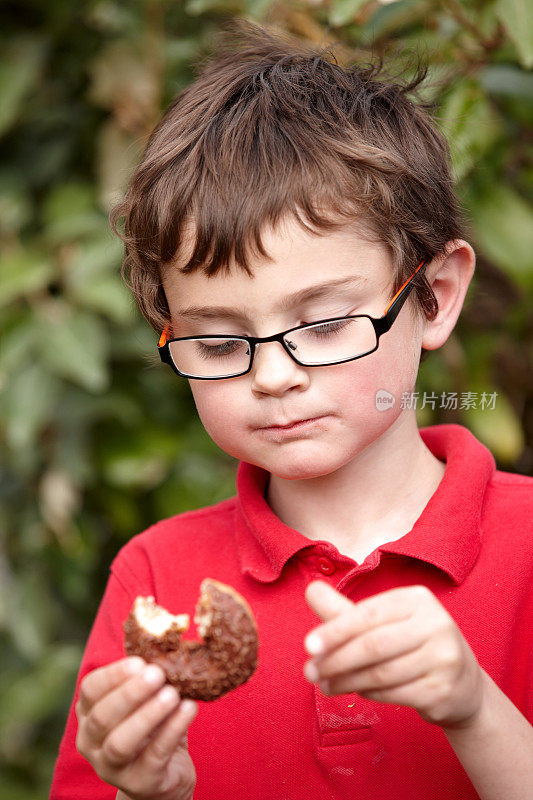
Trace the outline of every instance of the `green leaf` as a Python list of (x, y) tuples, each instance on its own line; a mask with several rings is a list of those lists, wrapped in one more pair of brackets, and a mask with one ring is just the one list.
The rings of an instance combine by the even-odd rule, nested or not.
[(506, 28), (517, 49), (521, 63), (525, 66), (529, 68), (533, 66), (533, 5), (530, 0), (498, 0), (497, 7), (497, 12), (501, 21)]
[(28, 309), (24, 309), (27, 313), (22, 315), (18, 323), (8, 329), (4, 332), (0, 333), (1, 340), (0, 353), (0, 382), (2, 379), (2, 373), (10, 373), (20, 372), (22, 368), (22, 364), (27, 362), (34, 350), (38, 335), (38, 326), (36, 323), (35, 318)]
[(71, 380), (88, 390), (94, 392), (102, 392), (109, 384), (110, 378), (107, 365), (108, 343), (104, 328), (99, 319), (84, 312), (73, 312), (60, 308), (58, 318), (42, 324), (41, 350), (44, 363), (58, 376)]
[[(513, 408), (505, 395), (498, 393), (493, 409), (476, 407), (462, 412), (464, 423), (489, 449), (498, 461), (508, 464), (511, 464), (517, 460), (523, 451), (524, 447), (524, 436), (520, 422)], [(493, 391), (485, 389), (486, 394)]]
[(472, 198), (470, 205), (470, 211), (479, 247), (495, 264), (504, 270), (524, 288), (533, 287), (533, 211), (529, 204), (510, 187), (497, 184), (486, 188), (483, 193)]
[(191, 60), (197, 55), (198, 49), (198, 44), (194, 37), (186, 37), (184, 31), (179, 39), (169, 39), (163, 42), (165, 62), (170, 70), (180, 67)]
[(273, 0), (246, 0), (245, 6), (247, 14), (254, 19), (261, 20), (265, 17), (270, 8), (274, 4)]
[(29, 660), (39, 657), (50, 638), (57, 612), (46, 592), (46, 584), (42, 573), (34, 569), (29, 568), (18, 573), (8, 600), (9, 617), (8, 622), (13, 640), (16, 644), (18, 650)]
[[(422, 23), (433, 13), (431, 4), (426, 0), (398, 0), (398, 2), (391, 2), (379, 5), (376, 11), (370, 19), (363, 27), (364, 40), (371, 43), (376, 39), (384, 38), (388, 36), (392, 39), (401, 40), (401, 34), (409, 26)], [(417, 30), (417, 34), (423, 31), (423, 26)]]
[(458, 83), (444, 99), (439, 116), (439, 120), (444, 134), (448, 141), (452, 157), (454, 177), (458, 181), (464, 178), (498, 137), (500, 130), (500, 125), (482, 89), (475, 81), (463, 80)]
[(494, 95), (507, 96), (515, 97), (533, 104), (533, 74), (525, 71), (516, 66), (505, 64), (493, 64), (488, 66), (479, 73), (479, 77), (480, 83), (487, 92)]
[(29, 741), (36, 724), (44, 719), (62, 703), (66, 692), (71, 695), (74, 689), (75, 677), (81, 655), (79, 647), (71, 644), (64, 644), (49, 649), (34, 669), (10, 676), (10, 680), (4, 690), (0, 707), (0, 754), (8, 758), (13, 758), (22, 745)]
[(55, 271), (53, 266), (41, 253), (33, 252), (29, 249), (16, 248), (5, 253), (0, 259), (0, 307), (9, 305), (12, 301), (40, 290), (46, 286), (52, 278)]
[(108, 211), (123, 198), (129, 180), (142, 157), (142, 144), (139, 139), (124, 131), (116, 121), (110, 121), (102, 127), (98, 141), (99, 185), (99, 201), (102, 208)]
[(28, 786), (27, 782), (23, 777), (15, 778), (14, 776), (5, 774), (1, 776), (0, 783), (0, 789), (3, 797), (9, 798), (9, 800), (36, 800), (35, 789)]
[(125, 430), (115, 427), (113, 433), (108, 436), (102, 448), (101, 457), (102, 468), (107, 480), (114, 485), (126, 488), (150, 488), (159, 484), (165, 476), (171, 462), (180, 448), (177, 440), (181, 434), (172, 433), (159, 428), (145, 426), (141, 429)]
[(0, 397), (0, 407), (6, 431), (6, 437), (9, 445), (15, 449), (23, 450), (32, 446), (37, 434), (45, 423), (49, 421), (58, 398), (59, 388), (57, 382), (40, 364), (36, 363), (29, 366), (13, 376), (6, 384)]
[(185, 6), (186, 13), (192, 16), (196, 16), (211, 11), (217, 11), (237, 14), (242, 13), (243, 7), (242, 0), (188, 0)]
[(122, 37), (134, 34), (138, 23), (137, 8), (119, 4), (115, 2), (107, 2), (90, 3), (85, 7), (84, 16), (89, 25), (94, 26), (100, 31)]
[(105, 475), (107, 480), (114, 485), (131, 489), (135, 487), (150, 488), (159, 484), (165, 476), (167, 467), (165, 460), (155, 453), (141, 454), (135, 455), (120, 454), (109, 460), (105, 468)]
[(124, 324), (132, 321), (134, 314), (134, 304), (131, 294), (120, 278), (120, 268), (123, 252), (123, 246), (120, 240), (109, 233), (107, 236), (82, 244), (77, 251), (66, 269), (65, 280), (70, 294), (85, 306), (102, 312), (119, 323)]
[(73, 385), (66, 388), (62, 398), (62, 412), (61, 417), (64, 431), (70, 427), (79, 431), (84, 431), (95, 422), (109, 419), (115, 421), (119, 418), (123, 426), (134, 427), (141, 425), (145, 419), (144, 412), (140, 406), (140, 400), (132, 390), (132, 385), (124, 385), (121, 390), (113, 388), (104, 394), (96, 396), (89, 394), (82, 388)]
[(31, 218), (32, 212), (32, 208), (28, 194), (20, 176), (15, 171), (2, 170), (0, 173), (0, 231), (12, 233), (17, 232), (27, 224)]
[(134, 304), (130, 293), (118, 278), (111, 276), (107, 276), (84, 284), (76, 288), (74, 295), (85, 306), (99, 311), (120, 324), (126, 324), (134, 318)]
[(4, 48), (0, 65), (0, 136), (9, 130), (16, 121), (22, 110), (28, 94), (36, 85), (42, 70), (46, 48), (42, 40), (29, 36), (20, 36), (7, 44)]
[(108, 230), (105, 235), (97, 237), (79, 245), (72, 260), (68, 266), (67, 281), (70, 286), (74, 286), (88, 282), (95, 279), (99, 279), (103, 274), (118, 273), (123, 253), (123, 243)]
[(329, 24), (335, 27), (339, 27), (353, 21), (353, 19), (362, 6), (368, 4), (368, 0), (334, 0), (330, 7), (328, 18)]
[[(79, 424), (75, 426), (62, 420), (62, 425), (56, 433), (55, 448), (55, 462), (59, 468), (65, 470), (77, 485), (82, 486), (92, 481), (95, 476), (94, 464), (91, 451), (91, 429), (86, 425)], [(62, 402), (62, 409), (66, 403), (63, 395)]]
[(97, 211), (95, 191), (92, 186), (81, 182), (68, 182), (54, 187), (47, 196), (42, 207), (42, 217), (47, 237), (54, 243), (72, 240), (90, 234), (102, 235), (108, 228), (108, 223), (104, 215)]

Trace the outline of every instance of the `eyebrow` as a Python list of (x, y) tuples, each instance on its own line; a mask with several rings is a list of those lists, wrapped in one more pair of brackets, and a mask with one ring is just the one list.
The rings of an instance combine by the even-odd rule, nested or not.
[[(337, 296), (341, 290), (360, 286), (367, 282), (367, 278), (360, 276), (348, 276), (323, 283), (301, 290), (285, 298), (275, 307), (275, 311), (284, 312), (289, 311), (309, 301)], [(183, 317), (192, 320), (201, 320), (227, 318), (242, 321), (247, 320), (246, 313), (238, 309), (221, 306), (189, 306), (176, 313), (177, 318)]]

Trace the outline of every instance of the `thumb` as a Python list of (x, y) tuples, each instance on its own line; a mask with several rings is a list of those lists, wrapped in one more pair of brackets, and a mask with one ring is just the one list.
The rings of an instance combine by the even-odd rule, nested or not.
[(321, 580), (316, 580), (307, 585), (305, 592), (305, 600), (312, 609), (324, 622), (333, 619), (353, 605), (352, 601), (333, 588), (327, 583)]

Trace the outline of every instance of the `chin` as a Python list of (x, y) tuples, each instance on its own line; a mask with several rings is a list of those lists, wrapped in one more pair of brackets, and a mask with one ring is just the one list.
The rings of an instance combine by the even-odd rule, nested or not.
[(279, 458), (271, 459), (256, 459), (250, 462), (261, 467), (277, 477), (288, 481), (317, 479), (332, 474), (342, 467), (349, 459), (333, 458), (331, 453), (327, 457), (323, 453), (314, 457), (310, 454), (298, 456), (294, 455), (284, 457), (281, 453)]

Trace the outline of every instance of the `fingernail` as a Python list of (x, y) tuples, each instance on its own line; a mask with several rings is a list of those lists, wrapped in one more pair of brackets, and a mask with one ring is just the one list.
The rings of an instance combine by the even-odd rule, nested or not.
[(322, 680), (319, 685), (322, 692), (326, 695), (330, 693), (330, 685), (329, 680)]
[(143, 680), (150, 684), (155, 685), (159, 684), (163, 679), (163, 675), (161, 669), (155, 666), (148, 666), (143, 673)]
[(310, 633), (305, 640), (305, 646), (308, 652), (312, 655), (317, 655), (323, 652), (324, 648), (323, 642), (319, 636), (315, 633)]
[(181, 706), (181, 710), (186, 713), (191, 713), (197, 708), (197, 704), (194, 700), (190, 699), (186, 699), (182, 701)]
[(319, 673), (317, 668), (315, 664), (311, 662), (307, 662), (304, 668), (305, 676), (312, 682), (317, 682), (319, 677)]
[(158, 699), (162, 702), (166, 704), (176, 703), (179, 697), (177, 691), (171, 686), (167, 685), (162, 688), (158, 694)]
[(140, 672), (145, 665), (145, 662), (141, 658), (137, 657), (132, 657), (125, 665), (126, 672), (129, 674), (136, 674)]

